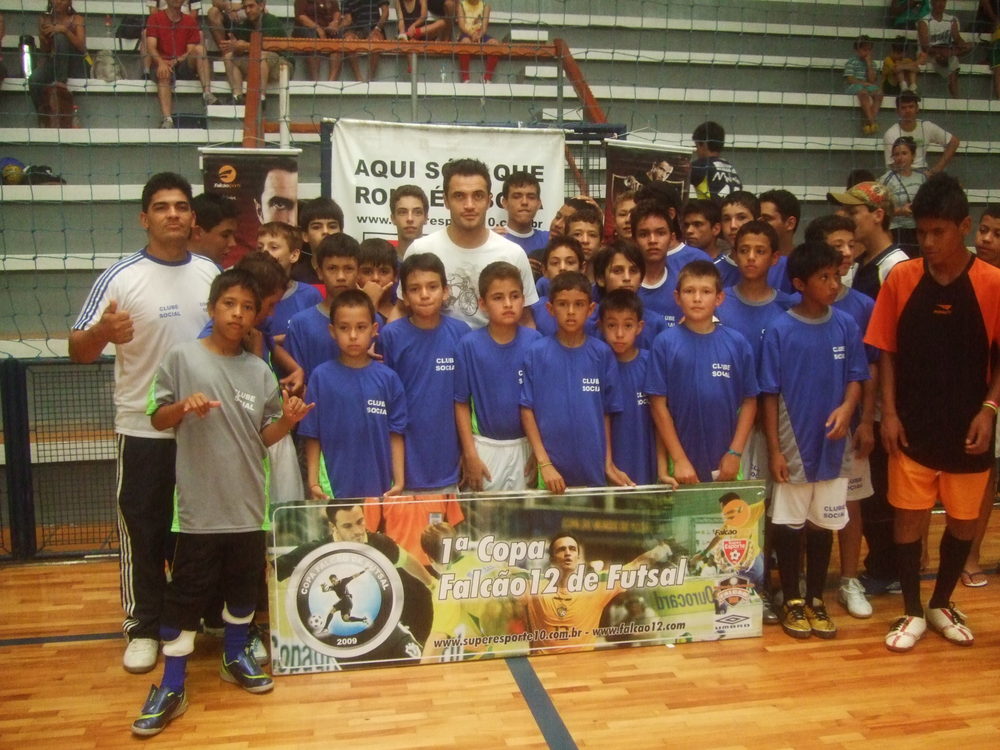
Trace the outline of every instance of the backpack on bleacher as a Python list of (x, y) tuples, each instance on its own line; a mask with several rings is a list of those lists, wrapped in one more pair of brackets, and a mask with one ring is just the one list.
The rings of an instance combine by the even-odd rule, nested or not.
[[(125, 15), (121, 19), (115, 35), (118, 40), (134, 40), (135, 44), (132, 51), (137, 51), (140, 45), (142, 32), (145, 27), (145, 17), (138, 15)], [(124, 44), (120, 46), (124, 49)]]
[(125, 78), (125, 72), (122, 64), (111, 50), (102, 50), (95, 53), (91, 69), (91, 76), (96, 79), (102, 80), (106, 82), (114, 82)]

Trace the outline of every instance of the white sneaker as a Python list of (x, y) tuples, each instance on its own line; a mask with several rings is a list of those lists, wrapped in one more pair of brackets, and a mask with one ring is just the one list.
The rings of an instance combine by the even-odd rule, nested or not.
[(885, 638), (885, 643), (888, 650), (899, 653), (909, 652), (925, 634), (927, 625), (926, 621), (923, 617), (906, 616), (898, 619), (894, 622)]
[(203, 93), (203, 100), (206, 106), (210, 106), (215, 105), (219, 103), (218, 98), (211, 92), (207, 91)]
[(161, 122), (160, 129), (174, 129), (174, 119), (170, 116), (165, 116)]
[(252, 626), (249, 634), (248, 645), (255, 659), (259, 665), (266, 665), (270, 660), (270, 655), (263, 640), (261, 631), (258, 627)]
[(870, 617), (873, 612), (872, 606), (865, 595), (864, 587), (857, 578), (841, 578), (842, 583), (838, 591), (838, 600), (846, 609), (852, 617), (863, 619)]
[(971, 646), (974, 642), (974, 636), (966, 625), (964, 615), (954, 607), (953, 602), (949, 607), (939, 608), (928, 608), (925, 612), (927, 623), (931, 630), (937, 632), (954, 645)]
[(156, 665), (159, 648), (159, 641), (149, 638), (135, 638), (130, 640), (125, 650), (123, 658), (123, 667), (127, 672), (139, 674), (151, 671)]

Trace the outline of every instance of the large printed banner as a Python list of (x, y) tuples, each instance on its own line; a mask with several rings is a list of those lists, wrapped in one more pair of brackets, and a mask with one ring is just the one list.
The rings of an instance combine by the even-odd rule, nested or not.
[(278, 507), (274, 514), (269, 581), (273, 672), (280, 675), (401, 664), (413, 664), (757, 636), (761, 635), (761, 602), (764, 487), (759, 481), (689, 486), (671, 493), (658, 488), (587, 490), (554, 497), (545, 493), (374, 499)]
[(428, 194), (430, 205), (427, 233), (449, 224), (449, 213), (444, 207), (441, 168), (450, 159), (470, 157), (480, 159), (490, 168), (493, 192), (493, 204), (487, 216), (488, 227), (497, 227), (506, 224), (506, 213), (500, 206), (500, 194), (503, 180), (514, 171), (526, 171), (538, 178), (541, 186), (542, 209), (536, 219), (536, 228), (546, 229), (549, 221), (562, 204), (564, 193), (564, 133), (560, 130), (408, 124), (339, 119), (333, 127), (329, 193), (345, 211), (344, 231), (361, 240), (370, 237), (396, 238), (396, 232), (390, 220), (389, 196), (392, 190), (404, 184), (416, 184)]
[(627, 191), (634, 191), (656, 183), (664, 183), (676, 189), (682, 201), (686, 200), (689, 191), (691, 151), (653, 144), (644, 144), (631, 141), (605, 140), (606, 180), (605, 225), (613, 228), (615, 204), (618, 195)]
[(238, 215), (236, 236), (237, 246), (222, 259), (224, 267), (232, 267), (243, 255), (257, 248), (257, 231), (260, 225), (272, 221), (282, 221), (297, 226), (298, 217), (298, 159), (301, 149), (201, 148), (200, 152), (205, 192), (216, 194), (236, 205)]

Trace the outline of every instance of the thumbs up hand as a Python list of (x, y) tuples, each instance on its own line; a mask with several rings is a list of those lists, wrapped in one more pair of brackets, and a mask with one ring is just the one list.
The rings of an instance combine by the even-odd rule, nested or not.
[(126, 310), (119, 311), (117, 302), (111, 299), (98, 324), (103, 332), (103, 337), (109, 342), (115, 344), (124, 344), (130, 342), (134, 336), (134, 326), (130, 315)]

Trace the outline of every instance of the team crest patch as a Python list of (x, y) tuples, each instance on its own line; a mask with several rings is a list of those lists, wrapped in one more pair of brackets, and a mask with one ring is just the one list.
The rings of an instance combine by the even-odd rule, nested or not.
[(751, 585), (748, 579), (737, 577), (731, 577), (719, 581), (714, 593), (715, 600), (719, 604), (725, 604), (730, 606), (734, 606), (742, 602), (750, 602), (750, 597)]
[(305, 644), (319, 652), (339, 659), (363, 656), (376, 648), (389, 638), (399, 622), (403, 601), (402, 583), (395, 567), (384, 555), (369, 545), (352, 542), (335, 542), (318, 548), (300, 561), (291, 575), (288, 593), (288, 609), (293, 629)]
[(744, 559), (749, 547), (749, 539), (724, 539), (722, 542), (723, 553), (726, 560), (733, 565), (737, 565)]

